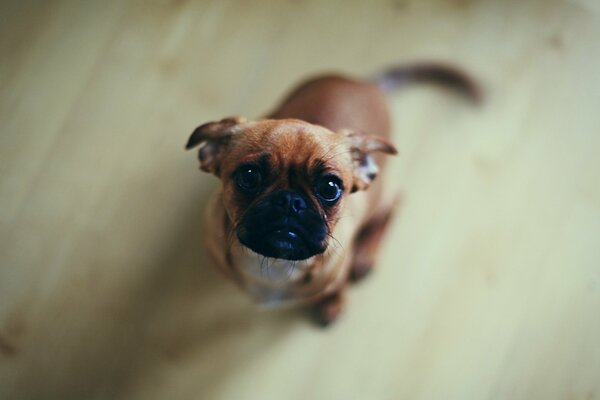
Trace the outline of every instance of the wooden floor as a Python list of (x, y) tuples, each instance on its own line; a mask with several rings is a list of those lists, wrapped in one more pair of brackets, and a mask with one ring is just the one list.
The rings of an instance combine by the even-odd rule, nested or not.
[[(600, 399), (600, 4), (593, 1), (316, 1), (3, 1), (0, 7), (0, 399), (369, 399)], [(390, 99), (395, 125), (395, 142), (401, 154), (390, 167), (403, 194), (402, 208), (387, 238), (376, 273), (350, 291), (348, 309), (338, 324), (324, 332), (308, 323), (302, 310), (260, 310), (207, 265), (199, 223), (206, 199), (218, 180), (198, 171), (195, 155), (182, 150), (189, 132), (200, 123), (234, 114), (257, 117), (269, 110), (294, 83), (312, 73), (335, 70), (364, 77), (392, 64), (435, 59), (462, 66), (481, 81), (488, 100), (477, 109), (449, 93), (432, 87), (410, 88)]]

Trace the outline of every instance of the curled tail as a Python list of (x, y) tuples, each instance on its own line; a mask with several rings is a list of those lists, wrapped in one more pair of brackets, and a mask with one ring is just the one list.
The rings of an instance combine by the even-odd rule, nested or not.
[(402, 66), (392, 67), (374, 76), (372, 79), (379, 88), (385, 92), (388, 93), (405, 86), (415, 83), (434, 83), (446, 87), (455, 91), (464, 96), (475, 104), (480, 104), (483, 99), (483, 95), (479, 86), (465, 73), (454, 67), (438, 63), (421, 63)]

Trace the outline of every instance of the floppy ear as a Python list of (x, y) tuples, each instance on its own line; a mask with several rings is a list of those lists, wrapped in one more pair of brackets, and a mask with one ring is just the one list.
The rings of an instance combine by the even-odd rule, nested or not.
[(389, 142), (374, 135), (367, 135), (361, 132), (357, 132), (349, 130), (341, 131), (347, 137), (354, 166), (354, 180), (351, 192), (355, 192), (359, 190), (366, 190), (377, 175), (379, 168), (374, 159), (372, 153), (381, 153), (393, 155), (397, 154), (396, 148)]
[(200, 163), (200, 168), (204, 171), (218, 175), (223, 148), (227, 145), (232, 137), (236, 133), (238, 125), (247, 121), (242, 117), (230, 117), (218, 121), (206, 123), (196, 128), (191, 135), (185, 147), (187, 151), (200, 145), (198, 156)]

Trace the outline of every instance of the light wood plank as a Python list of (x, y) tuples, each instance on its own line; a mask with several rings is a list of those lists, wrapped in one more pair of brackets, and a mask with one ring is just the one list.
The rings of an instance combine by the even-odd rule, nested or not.
[[(600, 399), (600, 146), (599, 9), (593, 1), (496, 1), (260, 2), (229, 1), (75, 2), (3, 2), (0, 6), (0, 205), (0, 398), (245, 399)], [(187, 136), (197, 124), (236, 113), (256, 117), (269, 110), (294, 83), (312, 73), (335, 70), (366, 76), (392, 63), (436, 59), (464, 66), (482, 81), (488, 100), (477, 110), (435, 88), (412, 88), (390, 99), (400, 157), (392, 162), (393, 180), (403, 193), (403, 204), (385, 244), (376, 273), (350, 292), (347, 314), (327, 332), (311, 327), (300, 310), (260, 311), (209, 267), (202, 248), (201, 213), (217, 179), (198, 173), (194, 154), (182, 151)]]

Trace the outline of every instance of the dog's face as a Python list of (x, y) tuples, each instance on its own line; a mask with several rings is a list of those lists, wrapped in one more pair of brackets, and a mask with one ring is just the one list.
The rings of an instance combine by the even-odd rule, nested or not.
[(223, 204), (239, 242), (255, 252), (268, 257), (291, 260), (303, 260), (324, 252), (327, 248), (328, 240), (339, 217), (346, 197), (353, 192), (366, 189), (376, 176), (377, 168), (371, 156), (372, 152), (397, 153), (393, 146), (377, 138), (347, 131), (335, 132), (298, 120), (264, 120), (249, 122), (242, 118), (228, 118), (223, 120), (202, 125), (193, 132), (187, 144), (187, 150), (200, 145), (199, 156), (201, 170), (216, 174), (223, 183), (222, 198)]

